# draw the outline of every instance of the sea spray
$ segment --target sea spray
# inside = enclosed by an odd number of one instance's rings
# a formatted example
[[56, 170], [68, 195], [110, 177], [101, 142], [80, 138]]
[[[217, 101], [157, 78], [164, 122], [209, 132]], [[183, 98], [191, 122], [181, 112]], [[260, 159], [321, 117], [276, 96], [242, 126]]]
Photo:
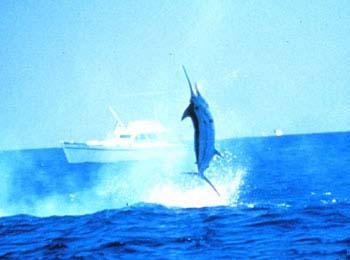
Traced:
[[207, 184], [199, 177], [193, 174], [177, 174], [173, 175], [164, 183], [154, 188], [146, 200], [147, 202], [159, 204], [170, 207], [174, 207], [195, 208], [217, 206], [232, 206], [236, 205], [239, 197], [240, 188], [243, 183], [244, 176], [246, 171], [243, 169], [234, 169], [232, 166], [232, 154], [229, 152], [223, 152], [223, 157], [212, 163], [213, 164], [209, 169], [207, 174], [213, 181], [220, 191], [221, 196], [219, 196], [209, 188]]
[[[245, 173], [241, 171], [234, 172], [226, 172], [232, 179], [228, 182], [223, 182], [220, 180], [216, 180], [215, 182], [222, 196], [219, 196], [210, 189], [208, 189], [208, 186], [200, 179], [194, 181], [193, 178], [198, 178], [193, 176], [186, 176], [186, 178], [178, 178], [164, 185], [155, 188], [146, 200], [146, 202], [160, 204], [169, 207], [196, 208], [218, 206], [232, 206], [236, 204], [238, 199], [240, 185], [242, 184], [242, 179]], [[190, 185], [181, 185], [181, 182], [188, 178], [192, 178], [192, 180], [188, 180]]]

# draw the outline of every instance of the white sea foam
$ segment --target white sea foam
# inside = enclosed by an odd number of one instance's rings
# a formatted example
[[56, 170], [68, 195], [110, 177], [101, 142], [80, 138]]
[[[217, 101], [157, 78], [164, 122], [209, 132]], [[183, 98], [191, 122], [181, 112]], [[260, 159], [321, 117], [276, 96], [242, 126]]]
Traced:
[[220, 173], [227, 175], [223, 178], [219, 179], [213, 179], [212, 181], [220, 193], [219, 197], [214, 191], [205, 181], [193, 176], [188, 176], [190, 177], [199, 179], [199, 181], [193, 182], [192, 185], [182, 185], [181, 181], [169, 183], [154, 188], [146, 199], [146, 202], [161, 204], [165, 206], [176, 207], [193, 208], [217, 206], [224, 206], [235, 205], [237, 202], [239, 194], [239, 188], [243, 182], [244, 170], [239, 170], [233, 173], [232, 170]]
[[193, 165], [192, 160], [186, 161], [174, 160], [158, 164], [150, 163], [137, 163], [121, 175], [107, 175], [102, 172], [100, 174], [101, 178], [99, 183], [94, 189], [96, 196], [102, 200], [110, 202], [108, 207], [116, 208], [143, 202], [160, 204], [169, 207], [182, 207], [186, 208], [193, 207], [197, 208], [202, 207], [236, 205], [239, 195], [240, 188], [243, 183], [244, 176], [246, 171], [243, 169], [232, 169], [232, 153], [224, 152], [223, 157], [214, 161], [206, 173], [208, 177], [219, 191], [221, 196], [218, 196], [210, 186], [203, 180], [197, 176], [182, 173], [186, 169], [192, 169]]
[[191, 175], [183, 175], [175, 174], [165, 183], [161, 183], [152, 189], [149, 195], [145, 198], [147, 202], [161, 204], [165, 206], [176, 207], [195, 208], [202, 207], [221, 206], [236, 205], [239, 195], [240, 188], [243, 183], [243, 178], [246, 170], [242, 169], [233, 170], [232, 165], [233, 155], [228, 152], [223, 152], [223, 158], [219, 158], [214, 160], [211, 166], [206, 173], [207, 176], [220, 193], [219, 197], [212, 188], [203, 180], [197, 176]]
[[[0, 209], [0, 215], [27, 214], [39, 216], [62, 215], [79, 215], [97, 212], [106, 209], [116, 209], [140, 203], [152, 203], [159, 204], [169, 207], [177, 207], [192, 208], [218, 206], [229, 206], [236, 205], [239, 197], [240, 188], [243, 183], [245, 169], [233, 169], [232, 154], [223, 152], [224, 157], [214, 160], [205, 175], [210, 179], [220, 193], [220, 198], [204, 180], [193, 174], [184, 174], [185, 171], [195, 171], [196, 166], [192, 157], [176, 158], [170, 161], [160, 163], [154, 162], [139, 162], [120, 169], [118, 165], [102, 167], [96, 174], [97, 178], [91, 181], [91, 186], [65, 193], [54, 191], [46, 196], [39, 197], [35, 194], [26, 194], [26, 199], [14, 205], [8, 203], [6, 188], [11, 187], [7, 184], [12, 180], [4, 178], [5, 182], [0, 185], [2, 189], [0, 201], [2, 205]], [[8, 169], [8, 177], [13, 172]]]

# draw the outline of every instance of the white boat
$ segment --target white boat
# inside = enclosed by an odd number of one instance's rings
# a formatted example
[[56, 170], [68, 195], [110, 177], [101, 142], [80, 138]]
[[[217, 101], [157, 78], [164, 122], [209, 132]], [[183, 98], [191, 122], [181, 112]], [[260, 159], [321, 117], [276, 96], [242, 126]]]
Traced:
[[103, 140], [92, 140], [85, 142], [64, 141], [62, 145], [66, 158], [69, 163], [82, 163], [86, 162], [101, 163], [112, 163], [126, 161], [160, 160], [173, 158], [175, 156], [181, 156], [184, 151], [184, 147], [178, 143], [168, 141], [164, 138], [165, 128], [161, 123], [154, 121], [149, 121], [143, 120], [130, 122], [126, 127], [119, 119], [111, 137]]
[[274, 129], [274, 135], [277, 136], [283, 136], [283, 131], [280, 129]]

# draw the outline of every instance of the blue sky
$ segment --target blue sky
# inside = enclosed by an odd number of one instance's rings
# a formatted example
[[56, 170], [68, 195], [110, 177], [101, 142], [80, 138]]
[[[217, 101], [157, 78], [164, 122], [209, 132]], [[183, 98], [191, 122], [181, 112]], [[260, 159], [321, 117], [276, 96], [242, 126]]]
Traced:
[[0, 110], [1, 134], [0, 149], [11, 149], [59, 146], [59, 140], [83, 140], [104, 137], [113, 126], [114, 120], [107, 108], [111, 104], [126, 122], [130, 120], [156, 118], [172, 129], [192, 138], [191, 121], [180, 122], [181, 115], [189, 100], [188, 87], [180, 65], [185, 64], [192, 80], [198, 81], [213, 113], [219, 138], [271, 134], [274, 128], [281, 128], [287, 134], [350, 130], [350, 1], [342, 1], [7, 1], [0, 1]]

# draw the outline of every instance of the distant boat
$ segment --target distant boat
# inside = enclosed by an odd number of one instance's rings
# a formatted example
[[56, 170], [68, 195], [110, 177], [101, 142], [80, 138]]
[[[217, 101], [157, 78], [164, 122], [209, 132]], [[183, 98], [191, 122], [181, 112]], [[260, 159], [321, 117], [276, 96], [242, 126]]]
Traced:
[[101, 163], [113, 163], [125, 161], [159, 160], [172, 158], [183, 154], [184, 150], [183, 146], [178, 143], [168, 141], [164, 138], [165, 128], [160, 122], [143, 120], [128, 122], [130, 123], [126, 126], [119, 119], [111, 137], [103, 140], [91, 140], [84, 142], [64, 141], [62, 145], [66, 158], [69, 163], [82, 163], [86, 162]]
[[280, 129], [274, 129], [274, 135], [277, 136], [283, 136], [283, 131]]

